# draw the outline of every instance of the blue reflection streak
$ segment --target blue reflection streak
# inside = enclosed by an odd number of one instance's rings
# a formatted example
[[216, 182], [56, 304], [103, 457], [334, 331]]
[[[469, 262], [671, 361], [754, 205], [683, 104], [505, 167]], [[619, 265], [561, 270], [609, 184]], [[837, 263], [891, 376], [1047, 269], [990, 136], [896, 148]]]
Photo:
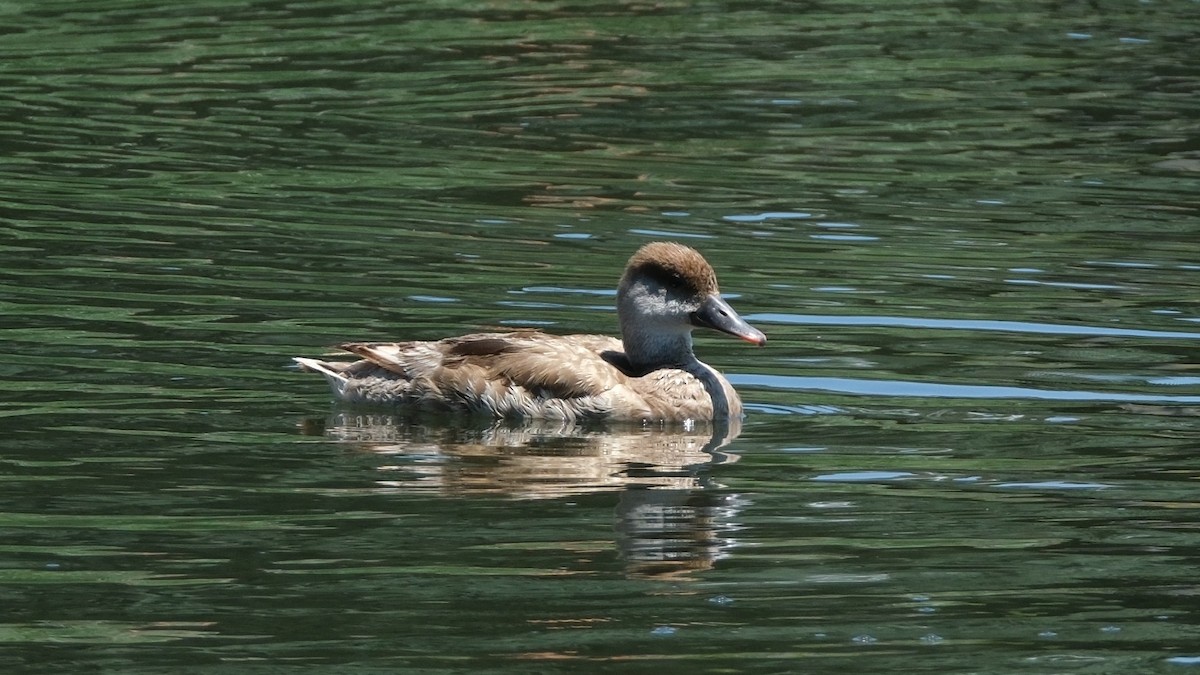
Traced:
[[1189, 404], [1200, 403], [1200, 396], [1181, 396], [1072, 390], [1044, 390], [1012, 386], [947, 384], [888, 380], [854, 379], [827, 377], [809, 377], [755, 374], [727, 374], [729, 381], [736, 386], [760, 387], [776, 389], [824, 391], [841, 394], [901, 397], [995, 399], [1031, 399], [1073, 401], [1137, 402]]
[[1200, 339], [1200, 333], [1138, 329], [996, 320], [940, 319], [912, 317], [877, 316], [807, 315], [796, 314], [761, 313], [745, 316], [747, 321], [765, 323], [804, 325], [832, 325], [948, 329], [1093, 336], [1164, 338], [1174, 339]]

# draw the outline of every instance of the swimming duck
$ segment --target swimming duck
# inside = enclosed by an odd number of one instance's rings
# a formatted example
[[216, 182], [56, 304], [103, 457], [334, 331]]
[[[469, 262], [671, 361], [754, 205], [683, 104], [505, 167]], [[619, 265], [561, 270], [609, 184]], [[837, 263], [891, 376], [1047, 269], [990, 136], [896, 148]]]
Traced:
[[391, 405], [408, 410], [488, 414], [496, 418], [683, 422], [741, 418], [742, 402], [728, 380], [693, 354], [692, 330], [698, 326], [713, 329], [761, 346], [766, 340], [764, 334], [744, 321], [719, 294], [715, 271], [697, 250], [672, 242], [655, 242], [644, 245], [629, 259], [618, 288], [617, 307], [622, 339], [599, 335], [555, 335], [529, 330], [500, 333], [478, 333], [440, 340], [393, 343], [345, 343], [337, 347], [360, 357], [356, 362], [333, 362], [301, 357], [293, 359], [304, 368], [324, 375], [337, 398], [346, 402]]

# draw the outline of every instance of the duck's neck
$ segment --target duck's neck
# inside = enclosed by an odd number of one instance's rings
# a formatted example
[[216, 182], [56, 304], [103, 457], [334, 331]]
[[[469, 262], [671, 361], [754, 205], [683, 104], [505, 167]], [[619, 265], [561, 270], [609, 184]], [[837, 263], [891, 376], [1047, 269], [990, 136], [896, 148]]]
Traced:
[[712, 403], [712, 415], [714, 419], [740, 418], [742, 412], [739, 398], [726, 379], [712, 367], [700, 361], [694, 354], [690, 331], [672, 333], [641, 331], [635, 326], [625, 325], [622, 330], [625, 353], [634, 372], [645, 373], [665, 367], [677, 368], [693, 375], [704, 387]]
[[698, 362], [694, 354], [690, 330], [665, 332], [660, 330], [647, 330], [630, 322], [622, 322], [622, 341], [626, 355], [630, 363], [636, 370], [647, 371], [669, 366], [682, 367]]

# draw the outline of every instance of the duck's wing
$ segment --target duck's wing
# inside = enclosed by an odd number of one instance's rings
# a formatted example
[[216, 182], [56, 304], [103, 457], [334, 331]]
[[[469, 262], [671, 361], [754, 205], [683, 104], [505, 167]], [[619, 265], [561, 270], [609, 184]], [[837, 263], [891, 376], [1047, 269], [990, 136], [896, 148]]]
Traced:
[[581, 335], [560, 336], [534, 332], [503, 334], [480, 334], [446, 341], [445, 356], [442, 366], [443, 371], [460, 371], [470, 377], [482, 377], [488, 381], [522, 389], [539, 398], [570, 399], [599, 396], [619, 385], [626, 379], [624, 374], [601, 357], [600, 353], [606, 349], [621, 349], [619, 340], [603, 336]]
[[[338, 348], [358, 356], [363, 360], [352, 365], [365, 374], [379, 369], [407, 380], [414, 379], [441, 366], [443, 359], [443, 350], [439, 348], [442, 342], [423, 342], [416, 341], [399, 343], [339, 343]], [[386, 373], [375, 373], [381, 375]]]
[[586, 335], [557, 336], [533, 331], [518, 331], [509, 333], [480, 333], [430, 342], [384, 343], [347, 343], [338, 346], [362, 359], [346, 366], [328, 364], [335, 375], [352, 380], [334, 388], [343, 399], [416, 404], [425, 408], [487, 411], [498, 416], [573, 418], [597, 415], [634, 414], [617, 408], [644, 406], [638, 397], [630, 397], [626, 383], [629, 377], [601, 354], [620, 353], [621, 342], [613, 337]]
[[364, 361], [346, 365], [357, 370], [371, 371], [377, 368], [410, 380], [425, 377], [445, 377], [451, 370], [480, 371], [493, 379], [502, 379], [509, 383], [548, 387], [557, 390], [564, 387], [572, 390], [580, 388], [573, 381], [577, 379], [596, 380], [599, 387], [610, 383], [612, 373], [600, 363], [586, 367], [588, 362], [598, 360], [598, 353], [606, 349], [621, 348], [618, 340], [604, 336], [581, 335], [559, 336], [530, 331], [519, 331], [508, 333], [479, 333], [435, 341], [392, 343], [342, 343], [337, 348], [358, 355]]

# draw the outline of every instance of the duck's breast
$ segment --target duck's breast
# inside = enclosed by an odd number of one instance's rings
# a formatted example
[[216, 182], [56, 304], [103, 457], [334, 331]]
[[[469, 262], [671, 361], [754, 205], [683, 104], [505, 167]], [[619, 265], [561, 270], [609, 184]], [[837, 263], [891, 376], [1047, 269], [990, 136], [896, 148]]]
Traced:
[[626, 397], [631, 401], [638, 400], [646, 411], [645, 419], [656, 421], [708, 420], [713, 418], [713, 406], [712, 399], [703, 382], [691, 373], [679, 368], [662, 368], [636, 378], [631, 378], [627, 385], [629, 392]]

